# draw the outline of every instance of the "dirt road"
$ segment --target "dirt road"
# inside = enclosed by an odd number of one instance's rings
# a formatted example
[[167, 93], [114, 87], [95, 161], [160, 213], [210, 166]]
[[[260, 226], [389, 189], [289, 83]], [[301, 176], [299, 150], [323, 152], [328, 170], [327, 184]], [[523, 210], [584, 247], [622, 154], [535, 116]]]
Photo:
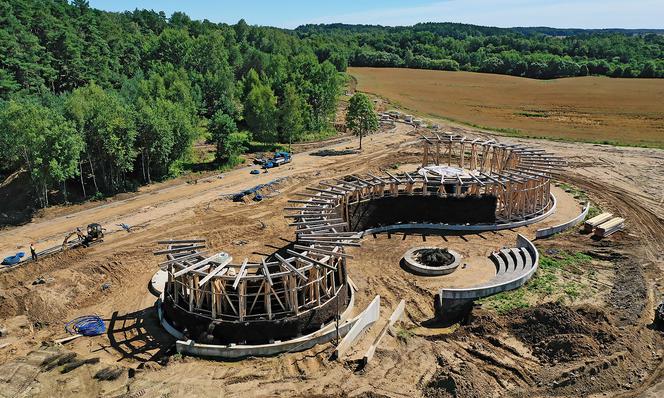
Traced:
[[[293, 162], [284, 167], [270, 169], [268, 173], [250, 175], [249, 170], [259, 168], [250, 165], [225, 173], [201, 179], [193, 183], [183, 183], [161, 189], [153, 189], [146, 193], [139, 193], [128, 199], [116, 200], [79, 211], [76, 206], [72, 206], [68, 213], [54, 218], [36, 219], [25, 225], [0, 232], [0, 256], [14, 255], [17, 250], [26, 248], [30, 242], [35, 242], [38, 250], [60, 244], [67, 233], [94, 222], [102, 224], [107, 230], [107, 242], [112, 242], [114, 234], [125, 231], [117, 224], [124, 223], [133, 226], [139, 226], [143, 229], [153, 229], [174, 218], [186, 218], [194, 207], [216, 200], [225, 195], [233, 194], [260, 184], [264, 184], [277, 179], [325, 170], [329, 166], [345, 160], [339, 157], [322, 157], [310, 155], [315, 149], [295, 155]], [[372, 159], [380, 148], [386, 148], [404, 141], [404, 133], [413, 129], [409, 126], [399, 123], [394, 132], [373, 135], [368, 139], [363, 154], [352, 160]], [[356, 139], [348, 138], [341, 142], [335, 141], [324, 148], [343, 149], [347, 147], [357, 148]]]

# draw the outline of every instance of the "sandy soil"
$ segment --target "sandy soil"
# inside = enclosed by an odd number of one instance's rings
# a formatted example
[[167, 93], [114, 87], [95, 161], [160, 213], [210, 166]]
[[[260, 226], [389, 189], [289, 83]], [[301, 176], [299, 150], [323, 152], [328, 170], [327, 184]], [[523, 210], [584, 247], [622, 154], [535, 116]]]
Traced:
[[[354, 250], [357, 257], [349, 263], [350, 274], [360, 289], [359, 306], [379, 293], [383, 298], [380, 321], [357, 343], [349, 357], [340, 362], [330, 361], [332, 345], [320, 346], [305, 352], [227, 363], [172, 356], [173, 340], [157, 325], [153, 297], [146, 288], [159, 260], [151, 254], [157, 239], [176, 237], [206, 237], [212, 249], [228, 251], [236, 258], [268, 254], [289, 243], [293, 236], [280, 208], [306, 185], [328, 177], [370, 171], [415, 161], [418, 152], [410, 145], [417, 138], [410, 128], [399, 124], [395, 131], [365, 137], [361, 154], [324, 158], [301, 152], [288, 167], [253, 176], [247, 167], [193, 183], [174, 184], [93, 208], [70, 207], [70, 211], [0, 233], [0, 246], [9, 252], [33, 239], [43, 246], [57, 244], [67, 231], [96, 220], [109, 228], [107, 239], [99, 245], [58, 254], [31, 265], [0, 274], [0, 324], [6, 325], [9, 335], [0, 339], [0, 366], [0, 378], [5, 384], [0, 396], [121, 396], [125, 397], [198, 396], [476, 396], [580, 396], [605, 393], [656, 394], [664, 377], [662, 335], [649, 327], [653, 309], [662, 289], [664, 238], [661, 193], [664, 180], [664, 151], [538, 141], [530, 142], [570, 159], [570, 165], [561, 179], [584, 189], [594, 202], [627, 219], [627, 230], [600, 242], [574, 231], [537, 243], [539, 250], [560, 249], [590, 253], [609, 268], [603, 293], [571, 308], [554, 302], [500, 316], [477, 307], [468, 323], [449, 326], [432, 323], [432, 288], [447, 277], [424, 280], [400, 269], [398, 259], [408, 247], [426, 242], [452, 247], [466, 255], [470, 266], [444, 283], [466, 283], [473, 272], [479, 273], [488, 266], [479, 261], [489, 250], [512, 244], [517, 232], [532, 235], [537, 227], [556, 224], [579, 213], [580, 205], [570, 196], [558, 190], [561, 212], [537, 226], [491, 234], [439, 237], [381, 235], [364, 239], [365, 251]], [[100, 357], [100, 364], [82, 366], [66, 374], [44, 368], [42, 342], [65, 336], [62, 328], [67, 319], [95, 312], [108, 319], [109, 333], [93, 338], [79, 338], [56, 350], [76, 353], [81, 358]], [[400, 298], [407, 301], [405, 321], [382, 344], [372, 364], [362, 369], [358, 361]], [[264, 202], [236, 203], [222, 196], [282, 177]], [[125, 369], [116, 381], [99, 381], [92, 378], [99, 369], [118, 366]], [[446, 128], [480, 136], [487, 133], [449, 124]], [[329, 146], [338, 150], [357, 146], [356, 138]], [[122, 222], [140, 227], [130, 234], [115, 226]], [[39, 275], [45, 278], [46, 284], [31, 284]]]

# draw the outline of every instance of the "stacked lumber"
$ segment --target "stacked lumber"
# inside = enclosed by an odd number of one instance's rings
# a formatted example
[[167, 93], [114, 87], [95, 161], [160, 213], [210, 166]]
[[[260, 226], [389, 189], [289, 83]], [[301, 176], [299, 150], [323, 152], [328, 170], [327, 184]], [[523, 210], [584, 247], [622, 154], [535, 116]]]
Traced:
[[624, 218], [616, 217], [596, 227], [594, 235], [602, 238], [610, 235], [624, 228]]
[[605, 222], [610, 220], [613, 216], [611, 213], [603, 213], [601, 214], [591, 218], [584, 223], [584, 231], [588, 233], [592, 232], [596, 227]]

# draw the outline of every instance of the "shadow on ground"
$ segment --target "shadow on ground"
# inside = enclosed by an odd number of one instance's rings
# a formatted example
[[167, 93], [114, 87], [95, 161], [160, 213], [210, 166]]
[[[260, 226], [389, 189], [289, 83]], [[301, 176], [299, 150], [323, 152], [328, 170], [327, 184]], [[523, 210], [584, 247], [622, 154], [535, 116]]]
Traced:
[[110, 319], [107, 334], [111, 347], [123, 357], [118, 360], [131, 359], [144, 363], [150, 361], [162, 362], [169, 356], [174, 353], [175, 338], [170, 335], [161, 327], [155, 307], [150, 307], [142, 310], [121, 315], [116, 310]]

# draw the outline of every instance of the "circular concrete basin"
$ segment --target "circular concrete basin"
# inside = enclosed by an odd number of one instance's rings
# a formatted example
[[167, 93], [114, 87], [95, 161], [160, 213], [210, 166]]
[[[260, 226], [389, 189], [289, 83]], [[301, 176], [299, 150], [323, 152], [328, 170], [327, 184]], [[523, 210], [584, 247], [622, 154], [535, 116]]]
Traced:
[[423, 246], [412, 248], [405, 253], [403, 258], [404, 264], [409, 270], [417, 274], [431, 276], [445, 275], [454, 271], [460, 263], [462, 256], [454, 250], [447, 249], [448, 253], [455, 257], [452, 263], [440, 266], [432, 266], [424, 264], [420, 261], [420, 253], [425, 250], [432, 249], [437, 249], [439, 248]]

